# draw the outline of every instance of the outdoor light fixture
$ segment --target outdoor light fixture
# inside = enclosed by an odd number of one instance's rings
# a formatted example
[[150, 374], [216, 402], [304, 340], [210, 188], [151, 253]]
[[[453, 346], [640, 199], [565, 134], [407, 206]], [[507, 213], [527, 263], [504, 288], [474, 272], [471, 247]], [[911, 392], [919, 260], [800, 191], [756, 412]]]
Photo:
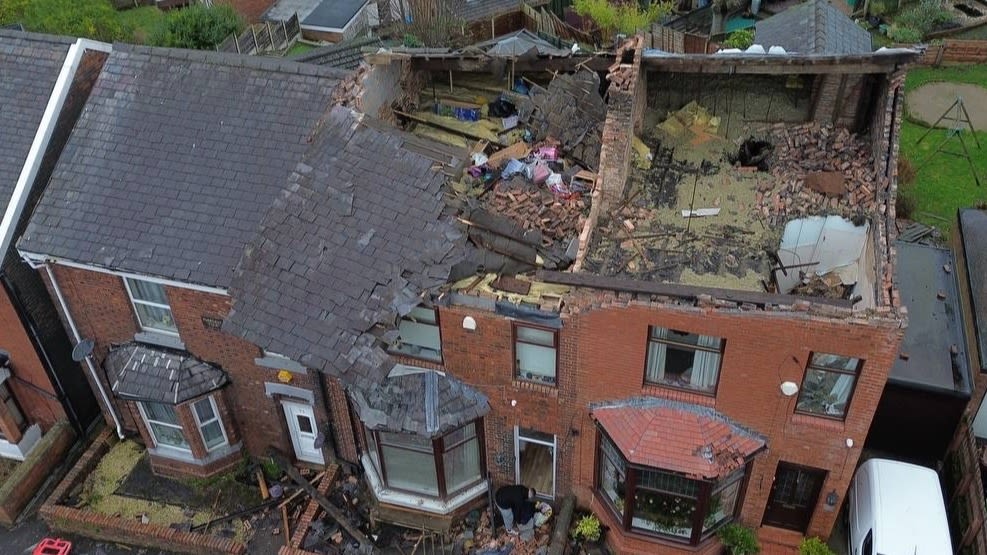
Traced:
[[466, 316], [463, 320], [462, 325], [463, 328], [469, 331], [475, 331], [477, 326], [476, 322], [474, 318], [470, 316]]
[[794, 395], [798, 392], [799, 388], [797, 384], [793, 382], [789, 381], [784, 381], [780, 386], [781, 391], [785, 396], [790, 397]]
[[825, 499], [826, 505], [830, 507], [835, 507], [838, 501], [838, 496], [837, 491], [833, 490], [828, 493]]

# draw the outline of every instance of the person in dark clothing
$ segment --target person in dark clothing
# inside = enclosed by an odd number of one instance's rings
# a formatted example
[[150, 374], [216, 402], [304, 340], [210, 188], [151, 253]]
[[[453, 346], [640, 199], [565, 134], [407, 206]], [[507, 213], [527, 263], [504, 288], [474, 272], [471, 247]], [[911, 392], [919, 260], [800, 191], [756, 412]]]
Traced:
[[[497, 507], [501, 513], [504, 523], [505, 529], [511, 533], [517, 533], [514, 529], [515, 517], [522, 509], [522, 503], [535, 497], [536, 491], [532, 488], [522, 485], [502, 486], [497, 490], [494, 497]], [[533, 511], [530, 516], [533, 517]]]
[[534, 517], [537, 511], [536, 504], [530, 499], [525, 499], [519, 504], [514, 512], [514, 518], [520, 537], [521, 541], [529, 541], [533, 539], [534, 531]]

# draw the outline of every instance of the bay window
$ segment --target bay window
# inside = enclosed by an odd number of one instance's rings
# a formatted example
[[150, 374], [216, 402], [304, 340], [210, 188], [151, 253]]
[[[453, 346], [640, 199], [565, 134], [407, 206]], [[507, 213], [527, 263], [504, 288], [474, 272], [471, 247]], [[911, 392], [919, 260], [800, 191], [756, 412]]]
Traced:
[[482, 421], [474, 421], [434, 439], [410, 433], [397, 433], [365, 429], [366, 443], [369, 457], [382, 481], [388, 488], [433, 498], [447, 498], [480, 482], [485, 474], [482, 452]]
[[[215, 399], [211, 395], [193, 402], [177, 405], [147, 401], [139, 401], [138, 406], [155, 447], [163, 447], [183, 452], [187, 456], [194, 453], [211, 453], [229, 445], [229, 440]], [[182, 411], [190, 411], [193, 420], [189, 420], [187, 413], [184, 419], [179, 417]], [[200, 439], [202, 447], [193, 449], [193, 442], [197, 445]]]
[[597, 490], [605, 505], [609, 507], [624, 529], [657, 536], [694, 545], [710, 537], [722, 525], [730, 521], [737, 513], [747, 467], [742, 467], [719, 479], [713, 480], [698, 480], [673, 472], [630, 464], [606, 435], [599, 435]]
[[191, 450], [188, 442], [185, 437], [174, 406], [153, 402], [139, 402], [141, 412], [156, 445], [187, 451]]
[[228, 441], [214, 401], [211, 396], [196, 402], [192, 405], [197, 424], [205, 447], [207, 451], [211, 451], [228, 443]]

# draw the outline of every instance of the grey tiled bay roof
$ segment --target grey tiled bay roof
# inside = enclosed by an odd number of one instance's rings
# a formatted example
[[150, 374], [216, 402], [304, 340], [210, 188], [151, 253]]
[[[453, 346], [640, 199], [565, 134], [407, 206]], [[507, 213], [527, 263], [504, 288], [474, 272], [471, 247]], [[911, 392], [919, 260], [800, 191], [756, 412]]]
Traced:
[[873, 50], [869, 33], [827, 0], [808, 0], [755, 24], [755, 42], [767, 49], [771, 46], [782, 46], [786, 51], [807, 54], [839, 55], [867, 53]]
[[285, 178], [308, 147], [313, 124], [329, 108], [331, 92], [345, 73], [336, 69], [273, 59], [205, 52], [115, 45], [54, 171], [48, 190], [39, 204], [19, 245], [21, 249], [89, 264], [209, 286], [227, 287], [243, 248], [284, 183]]
[[71, 39], [10, 30], [0, 30], [0, 209], [6, 208], [25, 162], [65, 58], [72, 43]]
[[113, 383], [112, 390], [115, 396], [127, 399], [156, 402], [176, 405], [218, 389], [228, 384], [228, 376], [221, 368], [192, 357], [189, 353], [156, 348], [142, 343], [130, 342], [111, 349], [104, 362], [104, 367]]
[[285, 355], [308, 367], [338, 376], [347, 389], [369, 395], [380, 386], [395, 364], [382, 347], [388, 341], [381, 336], [393, 332], [398, 316], [407, 313], [421, 301], [423, 293], [448, 282], [453, 265], [465, 258], [465, 237], [443, 199], [444, 176], [429, 158], [406, 149], [400, 133], [361, 123], [361, 116], [345, 108], [334, 108], [323, 122], [309, 152], [291, 174], [282, 193], [265, 216], [259, 232], [246, 248], [230, 287], [234, 307], [222, 328], [267, 350]]

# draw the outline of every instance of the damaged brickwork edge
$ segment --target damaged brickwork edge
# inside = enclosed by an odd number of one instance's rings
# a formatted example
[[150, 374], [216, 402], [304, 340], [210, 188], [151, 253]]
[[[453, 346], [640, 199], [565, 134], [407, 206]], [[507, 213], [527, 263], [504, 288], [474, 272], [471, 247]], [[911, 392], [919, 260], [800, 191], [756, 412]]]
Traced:
[[97, 437], [40, 508], [39, 513], [42, 519], [54, 530], [65, 533], [74, 533], [99, 540], [116, 542], [153, 549], [165, 549], [193, 555], [219, 555], [223, 554], [242, 555], [248, 552], [246, 545], [238, 541], [192, 532], [185, 532], [168, 527], [150, 524], [143, 524], [138, 520], [102, 515], [92, 511], [77, 509], [59, 504], [68, 494], [85, 480], [116, 441], [111, 429], [105, 429]]

